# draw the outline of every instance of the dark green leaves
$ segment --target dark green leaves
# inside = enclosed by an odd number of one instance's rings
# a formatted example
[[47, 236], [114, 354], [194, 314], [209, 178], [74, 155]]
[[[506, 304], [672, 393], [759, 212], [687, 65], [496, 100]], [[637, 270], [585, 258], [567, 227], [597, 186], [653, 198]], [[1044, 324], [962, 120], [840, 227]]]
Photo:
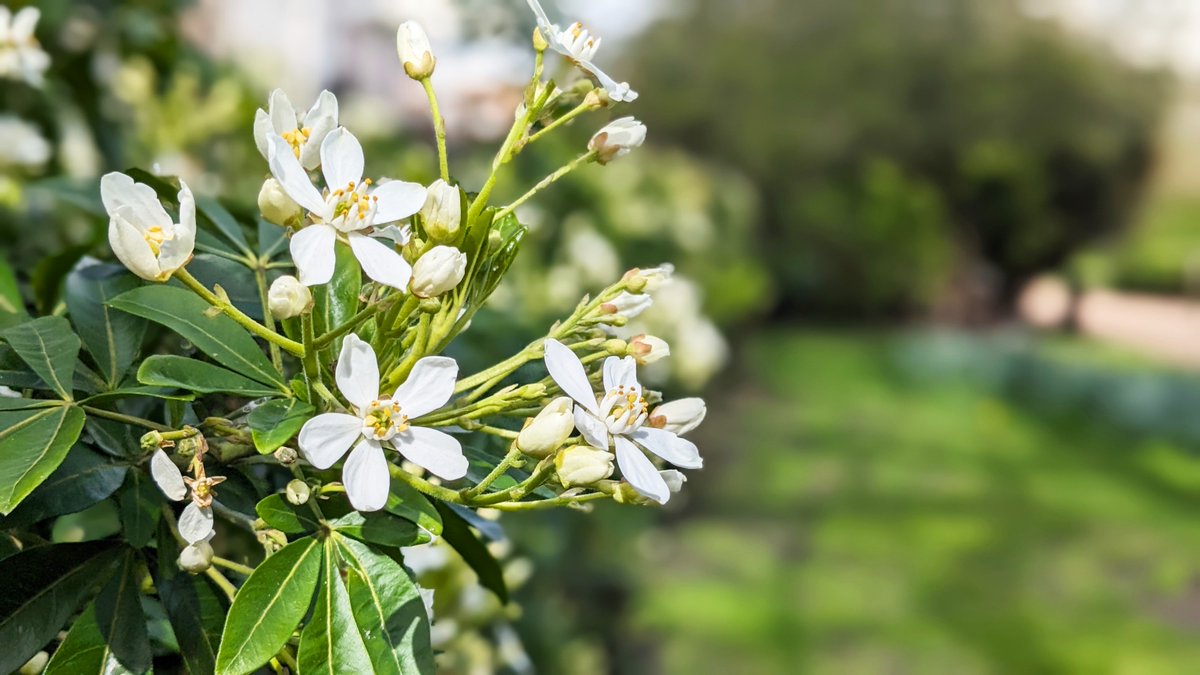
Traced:
[[244, 675], [264, 664], [280, 650], [309, 609], [320, 573], [322, 557], [320, 544], [313, 538], [304, 538], [289, 545], [265, 560], [249, 578], [239, 591], [227, 617], [216, 665], [217, 675]]
[[346, 582], [353, 616], [370, 656], [373, 672], [382, 675], [405, 675], [434, 672], [433, 652], [430, 643], [428, 616], [417, 588], [404, 569], [390, 557], [375, 552], [362, 543], [336, 536], [337, 547], [346, 567]]
[[390, 492], [385, 508], [387, 512], [401, 517], [415, 523], [422, 529], [435, 536], [440, 535], [443, 528], [442, 520], [438, 511], [428, 499], [414, 488], [401, 480], [393, 479], [391, 483]]
[[26, 526], [51, 517], [80, 511], [112, 495], [121, 485], [127, 470], [126, 466], [114, 463], [111, 459], [79, 443], [71, 449], [65, 459], [54, 472], [29, 495], [12, 513], [0, 520], [0, 529]]
[[206, 316], [210, 307], [205, 301], [189, 291], [171, 286], [144, 286], [123, 294], [110, 302], [110, 306], [154, 321], [170, 328], [222, 365], [244, 376], [276, 388], [283, 393], [291, 393], [285, 383], [250, 335], [231, 319], [223, 315]]
[[54, 316], [48, 316], [14, 326], [0, 334], [29, 367], [64, 400], [71, 400], [76, 359], [81, 345], [79, 337], [75, 335], [66, 319]]
[[[361, 267], [348, 246], [337, 244], [335, 247], [336, 263], [334, 275], [329, 283], [313, 287], [312, 291], [314, 299], [314, 327], [317, 334], [324, 333], [344, 323], [359, 310], [358, 296], [362, 285]], [[337, 338], [329, 349], [332, 354], [336, 354], [341, 348], [342, 338]], [[331, 355], [327, 360], [333, 360]]]
[[159, 528], [156, 565], [151, 570], [159, 596], [178, 643], [181, 655], [190, 673], [214, 673], [216, 656], [227, 609], [225, 600], [204, 576], [193, 576], [178, 569], [176, 562], [180, 549], [167, 524], [162, 522]]
[[346, 535], [363, 541], [393, 547], [410, 546], [430, 541], [430, 535], [410, 521], [385, 512], [363, 513], [353, 511], [329, 523], [333, 529]]
[[0, 561], [0, 579], [4, 580], [4, 593], [0, 593], [0, 645], [0, 672], [13, 672], [54, 637], [70, 615], [74, 613], [86, 596], [109, 577], [115, 560], [116, 545], [112, 542], [93, 542], [47, 545], [29, 549]]
[[28, 320], [28, 315], [21, 297], [15, 276], [11, 267], [4, 261], [0, 259], [0, 329], [6, 328]]
[[119, 498], [119, 508], [123, 534], [127, 542], [135, 548], [144, 547], [155, 533], [161, 512], [161, 506], [164, 500], [162, 494], [146, 473], [134, 469], [129, 474]]
[[116, 658], [124, 666], [137, 674], [149, 670], [151, 663], [151, 652], [145, 617], [140, 604], [140, 589], [142, 574], [140, 556], [132, 549], [126, 549], [117, 572], [108, 582], [97, 597], [95, 603], [96, 620], [104, 640]]
[[352, 612], [348, 591], [336, 564], [333, 539], [326, 539], [323, 549], [323, 582], [318, 590], [315, 607], [310, 620], [302, 631], [298, 654], [298, 664], [301, 672], [307, 675], [339, 675], [345, 673], [374, 673], [368, 652]]
[[257, 397], [277, 395], [280, 391], [267, 385], [255, 381], [225, 368], [202, 361], [181, 356], [165, 355], [155, 355], [146, 359], [138, 369], [138, 381], [147, 386], [180, 388], [199, 393], [224, 393], [249, 397]]
[[72, 406], [58, 405], [53, 407], [27, 410], [0, 411], [0, 514], [7, 515], [60, 465], [69, 449], [79, 437], [85, 420], [83, 411]]
[[254, 409], [246, 418], [255, 445], [260, 453], [266, 454], [274, 451], [286, 443], [298, 432], [305, 422], [315, 414], [314, 406], [294, 398], [292, 399], [270, 401]]
[[69, 314], [85, 348], [92, 355], [100, 374], [110, 389], [118, 386], [123, 376], [135, 359], [146, 331], [146, 322], [141, 318], [115, 310], [106, 305], [112, 298], [139, 286], [139, 281], [119, 266], [98, 264], [76, 269], [67, 276], [65, 298]]
[[89, 605], [83, 614], [72, 626], [64, 641], [54, 653], [42, 675], [135, 675], [139, 675], [127, 669], [118, 661], [106, 643], [97, 623], [94, 605]]
[[466, 521], [447, 506], [439, 502], [435, 505], [442, 517], [443, 527], [442, 536], [462, 557], [467, 564], [475, 571], [482, 585], [495, 593], [502, 603], [508, 603], [508, 594], [501, 568], [487, 548], [475, 535]]
[[319, 525], [312, 513], [307, 507], [298, 507], [287, 502], [283, 495], [274, 494], [265, 498], [258, 503], [255, 510], [259, 517], [271, 527], [287, 534], [294, 535], [317, 531]]

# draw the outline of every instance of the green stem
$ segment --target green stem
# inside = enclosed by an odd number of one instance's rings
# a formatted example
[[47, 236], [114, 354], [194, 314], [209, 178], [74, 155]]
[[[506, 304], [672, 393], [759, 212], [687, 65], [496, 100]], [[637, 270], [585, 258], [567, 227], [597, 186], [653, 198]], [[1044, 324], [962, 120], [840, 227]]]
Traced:
[[571, 121], [583, 113], [596, 109], [598, 106], [586, 98], [583, 102], [565, 114], [544, 127], [537, 132], [529, 136], [521, 145], [522, 148], [526, 147], [541, 138]]
[[141, 426], [154, 431], [167, 432], [171, 431], [171, 427], [142, 418], [102, 409], [87, 405], [79, 406], [86, 412], [94, 416], [133, 425]]
[[277, 654], [277, 658], [285, 664], [292, 675], [296, 675], [299, 671], [298, 665], [296, 659], [291, 653], [291, 647], [286, 646]]
[[312, 344], [313, 350], [321, 350], [333, 343], [338, 338], [344, 336], [376, 314], [388, 310], [394, 303], [396, 299], [405, 296], [396, 295], [367, 306], [345, 322], [337, 327], [315, 338]]
[[310, 391], [314, 390], [316, 386], [321, 385], [321, 373], [318, 358], [318, 349], [315, 345], [312, 311], [301, 315], [302, 351], [302, 369]]
[[[311, 495], [307, 503], [319, 521], [325, 521], [325, 516], [318, 503], [317, 495]], [[297, 463], [293, 463], [290, 468], [294, 476], [303, 482], [309, 483], [302, 469]]]
[[220, 298], [211, 291], [184, 269], [178, 269], [173, 276], [211, 305], [217, 308], [247, 330], [270, 343], [277, 345], [284, 350], [298, 357], [303, 357], [305, 353], [302, 345], [279, 334], [267, 328], [239, 310], [229, 302]]
[[254, 568], [217, 556], [213, 556], [212, 561], [213, 564], [237, 573], [244, 576], [249, 576], [255, 571]]
[[[255, 277], [259, 292], [261, 305], [266, 329], [274, 333], [276, 328], [273, 316], [270, 311], [269, 302], [269, 292], [267, 284], [265, 261], [261, 261], [254, 268]], [[273, 342], [268, 342], [271, 361], [278, 372], [283, 373], [283, 363], [279, 345]]]
[[508, 469], [512, 467], [514, 463], [522, 457], [522, 453], [514, 445], [502, 460], [487, 476], [476, 485], [460, 492], [464, 500], [470, 500], [482, 493], [493, 483], [506, 473]]
[[518, 501], [543, 484], [549, 477], [554, 470], [554, 460], [552, 455], [541, 461], [530, 476], [523, 482], [511, 488], [502, 491], [481, 496], [471, 500], [470, 504], [487, 506], [510, 501]]
[[488, 508], [511, 512], [516, 511], [526, 511], [548, 509], [563, 506], [571, 506], [609, 497], [606, 493], [599, 492], [573, 497], [558, 497], [534, 501], [512, 502], [505, 502], [489, 505]]
[[448, 159], [446, 147], [446, 135], [444, 121], [441, 115], [436, 95], [432, 85], [431, 78], [427, 76], [420, 80], [428, 98], [435, 132], [439, 161], [441, 179], [448, 182], [450, 178], [448, 166]]
[[446, 502], [460, 504], [464, 502], [457, 491], [434, 484], [412, 474], [397, 466], [389, 464], [389, 470], [392, 477], [403, 481], [424, 494]]
[[594, 159], [597, 155], [596, 151], [589, 151], [551, 173], [520, 197], [496, 213], [493, 220], [498, 221], [534, 196], [542, 190], [548, 187], [580, 166]]

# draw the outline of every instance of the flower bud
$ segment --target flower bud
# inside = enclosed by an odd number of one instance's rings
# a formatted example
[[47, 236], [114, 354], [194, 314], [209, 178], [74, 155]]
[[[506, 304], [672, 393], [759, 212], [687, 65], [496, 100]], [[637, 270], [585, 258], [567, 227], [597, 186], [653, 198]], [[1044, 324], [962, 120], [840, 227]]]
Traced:
[[271, 313], [274, 317], [281, 320], [296, 317], [309, 311], [314, 303], [310, 290], [294, 276], [285, 275], [278, 278], [271, 284], [268, 294], [268, 306]]
[[534, 28], [532, 38], [532, 44], [536, 52], [543, 52], [550, 46], [540, 26]]
[[602, 350], [612, 355], [624, 357], [629, 351], [629, 343], [619, 338], [613, 338], [605, 341], [602, 345]]
[[664, 429], [679, 435], [685, 434], [696, 428], [704, 419], [706, 415], [706, 405], [703, 399], [694, 397], [681, 399], [662, 404], [653, 410], [647, 422], [652, 427]]
[[414, 80], [422, 80], [429, 77], [434, 71], [436, 62], [427, 36], [421, 25], [413, 21], [407, 21], [400, 25], [397, 32], [397, 50], [406, 74]]
[[612, 453], [585, 446], [575, 445], [562, 450], [555, 458], [555, 465], [559, 479], [564, 488], [589, 485], [609, 477], [614, 471], [613, 461], [614, 457]]
[[454, 247], [442, 245], [433, 248], [419, 258], [414, 266], [410, 287], [414, 295], [420, 298], [435, 297], [455, 288], [462, 280], [465, 274], [467, 260], [466, 255]]
[[573, 401], [568, 397], [559, 397], [551, 402], [533, 418], [530, 418], [516, 439], [516, 446], [526, 455], [540, 459], [548, 456], [558, 449], [571, 434], [574, 428]]
[[17, 671], [17, 675], [37, 675], [43, 672], [50, 658], [49, 654], [45, 651], [40, 651], [34, 655]]
[[298, 451], [292, 448], [284, 446], [277, 449], [273, 454], [276, 460], [281, 464], [287, 466], [293, 464], [298, 458]]
[[596, 161], [601, 164], [606, 164], [629, 153], [633, 149], [642, 145], [646, 136], [646, 126], [632, 117], [624, 117], [609, 123], [593, 136], [589, 142], [588, 149], [596, 153]]
[[207, 441], [203, 435], [198, 432], [194, 434], [181, 439], [175, 444], [175, 454], [180, 457], [185, 458], [189, 458], [207, 451], [208, 447]]
[[285, 498], [291, 504], [299, 506], [307, 503], [311, 494], [311, 488], [304, 480], [294, 479], [289, 482], [285, 488]]
[[299, 204], [289, 197], [280, 184], [275, 178], [268, 178], [263, 184], [258, 195], [258, 206], [263, 218], [269, 222], [282, 226], [287, 225], [300, 218], [302, 214], [302, 210]]
[[601, 305], [600, 309], [607, 314], [614, 314], [627, 319], [633, 318], [641, 314], [653, 304], [653, 299], [650, 295], [632, 293], [623, 291], [615, 298]]
[[426, 233], [433, 242], [452, 242], [456, 239], [461, 223], [461, 205], [459, 189], [439, 179], [429, 186], [425, 203], [420, 212]]
[[[656, 501], [641, 494], [629, 483], [622, 481], [612, 493], [613, 500], [621, 504], [644, 505], [659, 505]], [[687, 480], [686, 475], [677, 470], [662, 470], [658, 472], [666, 484], [671, 494], [678, 493]]]
[[638, 335], [631, 340], [628, 347], [628, 355], [633, 356], [638, 365], [647, 365], [658, 361], [670, 354], [670, 349], [668, 343], [660, 338], [650, 335]]
[[161, 432], [155, 431], [149, 431], [140, 438], [140, 446], [142, 450], [148, 452], [160, 448], [164, 441]]
[[624, 279], [626, 287], [634, 293], [650, 293], [655, 291], [672, 278], [675, 267], [668, 262], [653, 268], [643, 269], [635, 268], [626, 273]]
[[191, 574], [199, 574], [208, 569], [211, 565], [214, 552], [208, 541], [202, 540], [185, 547], [181, 552], [178, 559], [178, 564], [181, 569]]

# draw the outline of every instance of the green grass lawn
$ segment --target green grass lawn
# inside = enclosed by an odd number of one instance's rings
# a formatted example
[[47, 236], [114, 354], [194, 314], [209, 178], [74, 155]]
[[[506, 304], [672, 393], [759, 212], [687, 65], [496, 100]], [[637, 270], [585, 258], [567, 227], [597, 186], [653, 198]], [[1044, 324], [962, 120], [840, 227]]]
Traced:
[[688, 483], [689, 510], [647, 539], [633, 628], [659, 646], [658, 663], [647, 672], [707, 673], [1200, 673], [1200, 461], [1159, 440], [1121, 437], [1098, 420], [1056, 423], [992, 397], [968, 381], [902, 378], [893, 367], [891, 340], [854, 333], [776, 332], [751, 344], [738, 380], [712, 407], [703, 444], [708, 466]]

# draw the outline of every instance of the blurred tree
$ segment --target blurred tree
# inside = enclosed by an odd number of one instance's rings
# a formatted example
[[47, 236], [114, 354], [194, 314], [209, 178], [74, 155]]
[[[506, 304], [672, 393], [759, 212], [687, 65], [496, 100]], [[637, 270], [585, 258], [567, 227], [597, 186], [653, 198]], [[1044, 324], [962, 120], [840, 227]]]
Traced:
[[1162, 109], [1164, 77], [1134, 68], [1099, 50], [1073, 41], [1052, 25], [1025, 16], [1009, 1], [755, 0], [732, 4], [718, 0], [694, 0], [690, 10], [652, 29], [629, 56], [638, 63], [639, 114], [652, 127], [656, 141], [665, 138], [746, 171], [757, 183], [764, 203], [764, 254], [782, 284], [781, 309], [860, 314], [927, 307], [963, 273], [997, 279], [992, 297], [1003, 301], [1028, 276], [1059, 263], [1085, 242], [1126, 225], [1152, 162], [1154, 130]]

